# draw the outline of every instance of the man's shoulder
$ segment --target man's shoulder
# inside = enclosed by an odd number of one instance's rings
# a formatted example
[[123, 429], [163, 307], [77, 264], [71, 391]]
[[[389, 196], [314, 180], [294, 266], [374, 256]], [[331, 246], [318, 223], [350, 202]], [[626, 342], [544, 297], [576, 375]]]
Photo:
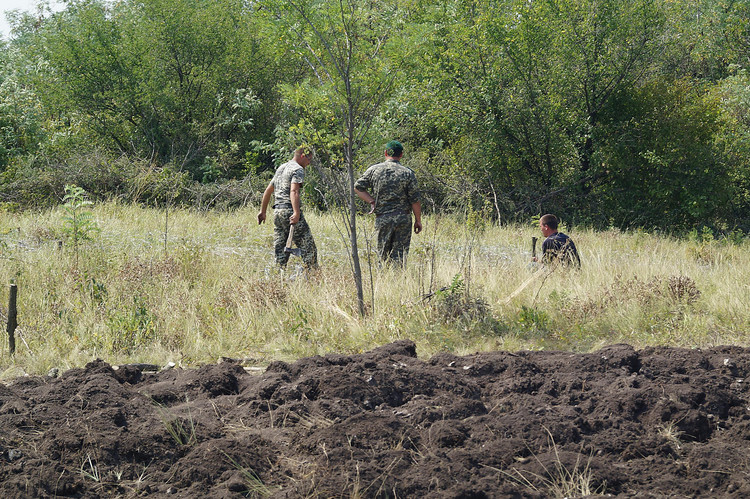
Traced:
[[373, 164], [367, 168], [367, 171], [372, 171], [381, 169], [389, 165], [388, 164], [387, 162], [381, 162], [379, 163]]
[[415, 174], [413, 170], [409, 167], [401, 164], [400, 163], [398, 164], [400, 171], [401, 171], [410, 176], [415, 176]]
[[550, 235], [544, 240], [543, 245], [545, 247], [557, 247], [561, 246], [567, 242], [570, 238], [565, 234], [560, 232], [557, 232]]
[[298, 176], [304, 176], [304, 168], [295, 161], [292, 160], [280, 166], [280, 171], [283, 171], [284, 175], [291, 177]]
[[371, 166], [366, 170], [372, 174], [380, 174], [390, 176], [406, 176], [415, 177], [413, 170], [403, 165], [399, 162], [393, 161], [385, 161]]
[[557, 240], [565, 240], [570, 239], [570, 237], [564, 233], [560, 232], [555, 233], [548, 236], [548, 239]]
[[288, 169], [291, 170], [302, 169], [304, 168], [295, 161], [293, 159], [283, 164], [278, 168], [280, 169], [284, 169], [284, 170]]
[[362, 175], [363, 178], [367, 177], [371, 178], [375, 176], [379, 176], [385, 173], [387, 170], [388, 165], [383, 162], [375, 164], [368, 167]]
[[399, 161], [387, 161], [384, 163], [391, 166], [395, 169], [400, 171], [404, 171], [412, 173], [414, 172], [408, 167], [404, 165]]
[[562, 233], [558, 233], [560, 236], [560, 240], [569, 244], [572, 245], [574, 244], [572, 238], [566, 234]]

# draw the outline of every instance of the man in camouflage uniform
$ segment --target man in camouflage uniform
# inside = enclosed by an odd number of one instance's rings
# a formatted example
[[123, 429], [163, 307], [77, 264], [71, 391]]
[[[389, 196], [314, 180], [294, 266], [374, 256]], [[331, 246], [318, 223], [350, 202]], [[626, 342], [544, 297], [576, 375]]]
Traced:
[[266, 220], [266, 210], [272, 195], [275, 195], [274, 212], [274, 245], [276, 262], [284, 269], [291, 254], [284, 252], [291, 224], [294, 225], [293, 243], [301, 250], [301, 257], [307, 268], [318, 268], [316, 245], [308, 225], [300, 210], [300, 199], [301, 189], [304, 179], [304, 168], [309, 165], [313, 155], [311, 146], [303, 145], [296, 149], [292, 160], [279, 166], [272, 180], [264, 192], [262, 199], [260, 211], [257, 216], [259, 225]]
[[403, 267], [410, 246], [412, 223], [411, 213], [414, 213], [414, 234], [422, 231], [420, 194], [415, 175], [411, 169], [401, 165], [399, 161], [403, 153], [403, 145], [394, 139], [386, 144], [385, 161], [369, 167], [354, 185], [355, 191], [360, 198], [371, 205], [371, 212], [376, 214], [375, 224], [378, 236], [377, 250], [382, 261], [397, 263]]

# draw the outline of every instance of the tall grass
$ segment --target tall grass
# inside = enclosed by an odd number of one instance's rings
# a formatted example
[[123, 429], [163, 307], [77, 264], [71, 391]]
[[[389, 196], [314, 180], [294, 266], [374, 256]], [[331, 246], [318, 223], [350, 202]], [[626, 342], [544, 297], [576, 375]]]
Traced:
[[[638, 347], [661, 344], [695, 347], [747, 343], [750, 312], [750, 244], [699, 237], [684, 240], [638, 232], [571, 230], [584, 262], [581, 271], [558, 270], [531, 283], [512, 300], [505, 300], [536, 271], [530, 265], [530, 237], [539, 235], [533, 226], [500, 226], [474, 221], [468, 225], [449, 216], [425, 216], [423, 233], [413, 237], [407, 269], [381, 268], [372, 252], [375, 244], [372, 218], [359, 220], [366, 297], [375, 297], [367, 317], [359, 319], [351, 272], [339, 216], [306, 212], [318, 246], [322, 270], [307, 276], [294, 256], [285, 272], [279, 272], [273, 263], [271, 225], [257, 226], [254, 206], [231, 212], [170, 211], [166, 252], [164, 242], [164, 211], [114, 203], [95, 205], [91, 210], [101, 232], [79, 248], [79, 264], [75, 266], [73, 248], [63, 243], [63, 210], [4, 214], [0, 219], [0, 277], [18, 283], [19, 314], [15, 357], [9, 357], [7, 334], [0, 334], [0, 367], [7, 376], [80, 366], [97, 357], [114, 364], [137, 362], [193, 366], [223, 357], [240, 358], [258, 364], [332, 352], [355, 353], [399, 339], [412, 338], [423, 358], [442, 350], [463, 354], [484, 350], [559, 349], [586, 351], [611, 343], [626, 342]], [[8, 286], [0, 284], [0, 311], [7, 317]]]

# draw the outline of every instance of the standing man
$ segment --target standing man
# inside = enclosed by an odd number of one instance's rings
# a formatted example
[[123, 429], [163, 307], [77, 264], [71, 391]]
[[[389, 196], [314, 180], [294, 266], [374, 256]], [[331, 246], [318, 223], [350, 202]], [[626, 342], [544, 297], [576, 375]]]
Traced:
[[377, 247], [380, 258], [384, 261], [391, 261], [403, 266], [409, 249], [411, 237], [411, 213], [414, 213], [413, 232], [417, 234], [422, 231], [420, 194], [415, 175], [411, 169], [403, 166], [399, 162], [403, 153], [403, 147], [400, 142], [393, 140], [386, 144], [384, 162], [370, 166], [354, 185], [355, 192], [362, 200], [371, 205], [371, 212], [376, 215], [375, 225], [378, 235]]
[[275, 195], [274, 212], [274, 246], [276, 262], [284, 269], [291, 254], [284, 251], [291, 225], [294, 226], [293, 241], [301, 251], [301, 257], [307, 268], [318, 268], [316, 245], [308, 225], [300, 210], [300, 195], [305, 173], [304, 168], [309, 165], [314, 153], [309, 145], [302, 145], [296, 149], [292, 160], [279, 166], [272, 180], [265, 190], [262, 199], [260, 211], [257, 216], [259, 225], [266, 220], [266, 210], [272, 195]]
[[[558, 263], [564, 265], [569, 265], [575, 267], [580, 268], [581, 264], [577, 249], [571, 238], [565, 234], [558, 231], [559, 220], [555, 215], [549, 214], [545, 214], [540, 218], [539, 225], [541, 231], [545, 239], [542, 245], [542, 262], [546, 264]], [[532, 260], [537, 261], [536, 256]]]

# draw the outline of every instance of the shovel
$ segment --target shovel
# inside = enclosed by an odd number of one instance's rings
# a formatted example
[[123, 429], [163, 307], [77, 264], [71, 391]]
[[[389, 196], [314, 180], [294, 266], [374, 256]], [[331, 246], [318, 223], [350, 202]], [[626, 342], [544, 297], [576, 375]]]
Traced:
[[285, 253], [289, 253], [297, 256], [301, 256], [301, 249], [297, 248], [292, 248], [293, 241], [293, 237], [295, 225], [290, 225], [289, 235], [284, 250]]

